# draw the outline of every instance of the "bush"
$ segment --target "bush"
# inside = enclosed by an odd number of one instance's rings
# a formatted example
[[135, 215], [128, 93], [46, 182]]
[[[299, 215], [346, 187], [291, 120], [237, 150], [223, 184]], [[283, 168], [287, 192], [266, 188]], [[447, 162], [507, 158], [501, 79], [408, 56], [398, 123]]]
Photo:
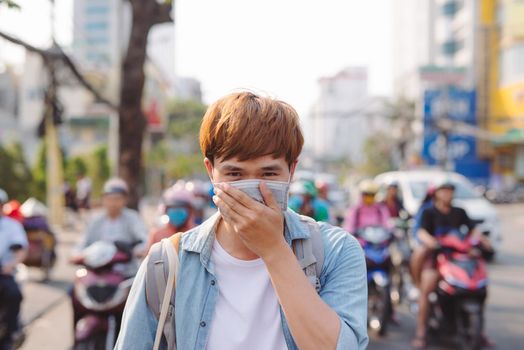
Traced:
[[4, 189], [12, 199], [16, 199], [21, 202], [28, 198], [31, 192], [32, 174], [25, 160], [23, 153], [22, 147], [19, 143], [6, 146], [0, 146], [0, 188]]

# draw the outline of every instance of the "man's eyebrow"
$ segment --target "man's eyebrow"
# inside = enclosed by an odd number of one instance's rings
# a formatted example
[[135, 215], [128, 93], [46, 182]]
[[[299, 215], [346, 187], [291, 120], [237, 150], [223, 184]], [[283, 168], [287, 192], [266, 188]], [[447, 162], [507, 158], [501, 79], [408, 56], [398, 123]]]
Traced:
[[282, 171], [283, 169], [280, 165], [276, 164], [275, 165], [271, 165], [264, 167], [261, 168], [262, 170], [267, 171]]
[[220, 166], [220, 168], [223, 171], [242, 171], [243, 169], [237, 166], [229, 164], [227, 164]]

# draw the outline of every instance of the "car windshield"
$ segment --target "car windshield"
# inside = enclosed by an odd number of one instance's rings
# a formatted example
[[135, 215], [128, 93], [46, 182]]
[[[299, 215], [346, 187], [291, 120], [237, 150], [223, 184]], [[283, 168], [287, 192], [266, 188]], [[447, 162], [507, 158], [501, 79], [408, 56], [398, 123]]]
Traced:
[[[460, 199], [475, 199], [479, 197], [479, 194], [477, 194], [472, 186], [468, 183], [462, 182], [452, 181], [455, 187], [455, 198]], [[431, 183], [432, 182], [426, 181], [414, 181], [410, 183], [410, 188], [414, 198], [420, 201], [424, 198]]]

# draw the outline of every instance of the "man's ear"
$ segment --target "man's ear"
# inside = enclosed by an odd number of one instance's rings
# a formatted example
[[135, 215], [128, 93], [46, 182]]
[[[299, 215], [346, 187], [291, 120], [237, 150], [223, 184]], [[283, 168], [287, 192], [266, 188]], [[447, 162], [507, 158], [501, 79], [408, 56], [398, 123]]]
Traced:
[[213, 165], [212, 161], [208, 158], [206, 157], [204, 160], [204, 164], [206, 168], [208, 175], [211, 181], [213, 182]]

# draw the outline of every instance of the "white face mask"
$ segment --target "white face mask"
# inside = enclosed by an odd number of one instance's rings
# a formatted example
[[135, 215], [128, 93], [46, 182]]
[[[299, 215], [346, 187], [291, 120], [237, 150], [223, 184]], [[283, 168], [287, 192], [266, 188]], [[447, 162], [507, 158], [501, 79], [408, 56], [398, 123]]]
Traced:
[[260, 191], [260, 183], [264, 181], [281, 209], [283, 211], [287, 210], [287, 206], [289, 189], [290, 182], [278, 181], [274, 181], [255, 179], [251, 179], [247, 180], [241, 180], [237, 181], [227, 182], [226, 183], [244, 192], [251, 198], [265, 205], [262, 195]]

